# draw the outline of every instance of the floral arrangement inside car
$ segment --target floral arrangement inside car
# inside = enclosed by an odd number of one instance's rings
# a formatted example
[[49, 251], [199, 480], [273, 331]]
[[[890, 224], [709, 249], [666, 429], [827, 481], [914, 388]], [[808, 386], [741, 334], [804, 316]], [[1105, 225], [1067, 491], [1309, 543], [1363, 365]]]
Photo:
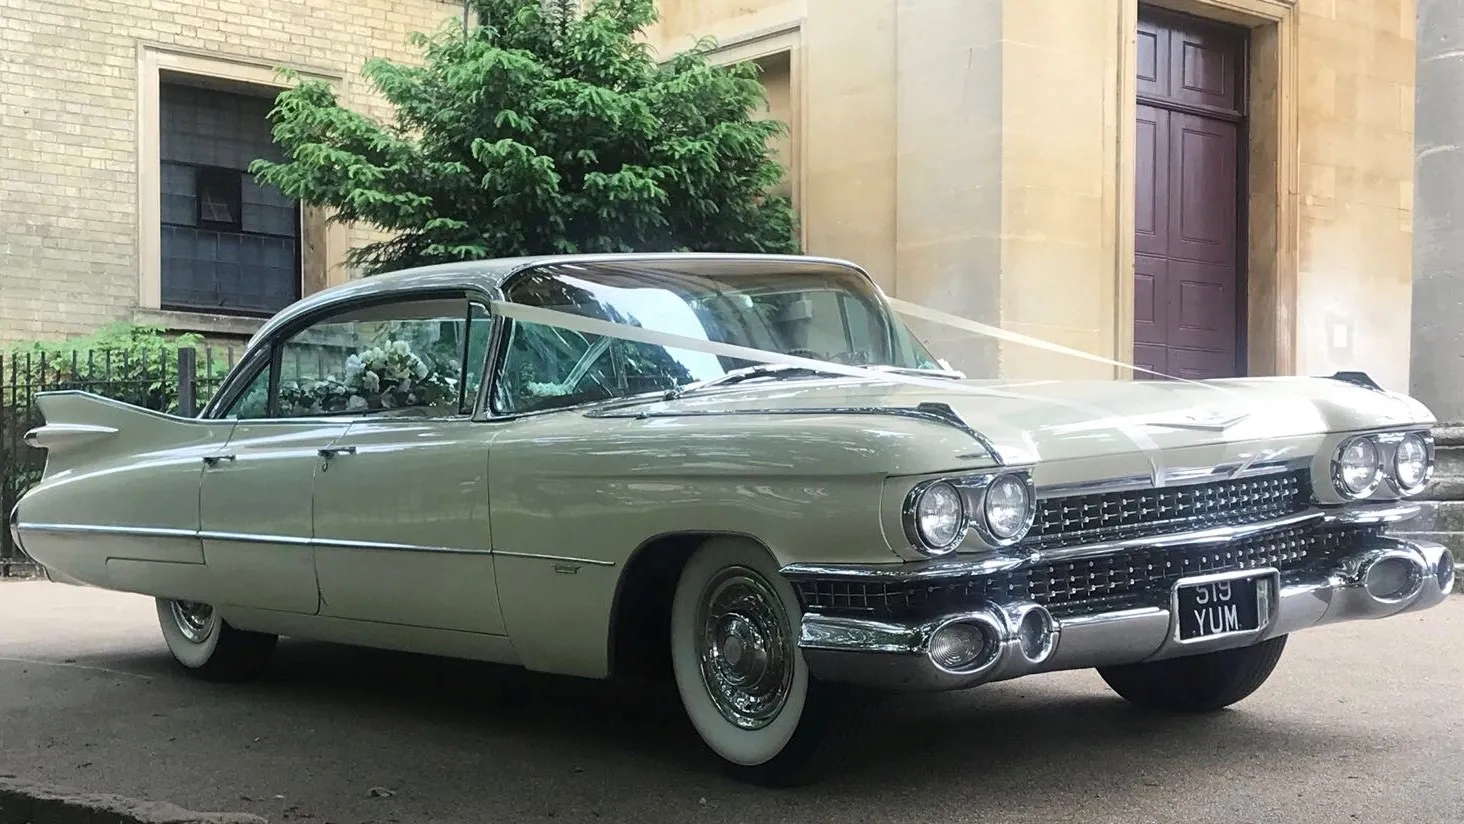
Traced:
[[376, 410], [406, 409], [435, 406], [456, 395], [454, 379], [414, 353], [407, 341], [398, 339], [347, 356], [339, 376], [283, 380], [279, 391], [282, 405], [297, 416]]
[[[1338, 622], [1388, 618], [1437, 607], [1455, 587], [1456, 559], [1443, 544], [1396, 532], [1434, 476], [1433, 414], [1414, 399], [1355, 374], [1192, 381], [976, 381], [952, 370], [912, 334], [899, 313], [940, 314], [888, 298], [856, 264], [818, 257], [719, 254], [567, 255], [457, 263], [383, 274], [320, 291], [271, 317], [198, 418], [166, 415], [77, 391], [40, 394], [44, 423], [25, 437], [48, 454], [45, 473], [11, 514], [18, 543], [53, 579], [152, 596], [170, 654], [192, 676], [237, 682], [264, 673], [279, 635], [486, 660], [579, 677], [654, 676], [670, 681], [695, 731], [726, 768], [745, 781], [778, 786], [812, 780], [847, 754], [870, 696], [890, 692], [961, 689], [1058, 670], [1095, 669], [1116, 694], [1142, 709], [1206, 713], [1241, 702], [1270, 678], [1291, 635]], [[328, 380], [297, 383], [310, 359], [341, 366]], [[385, 345], [368, 330], [411, 328]]]

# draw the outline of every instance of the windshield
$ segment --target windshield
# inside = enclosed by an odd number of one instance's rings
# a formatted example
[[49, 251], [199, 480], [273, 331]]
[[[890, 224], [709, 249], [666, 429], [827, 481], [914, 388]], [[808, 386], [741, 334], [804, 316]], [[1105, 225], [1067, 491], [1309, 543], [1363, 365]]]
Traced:
[[[920, 369], [940, 369], [934, 358], [883, 305], [875, 288], [858, 272], [834, 266], [791, 265], [779, 270], [761, 265], [713, 273], [673, 271], [666, 268], [565, 266], [545, 268], [514, 279], [504, 295], [512, 302], [708, 341], [845, 364]], [[493, 405], [497, 414], [513, 414], [668, 390], [693, 382], [713, 379], [757, 362], [586, 334], [512, 319]]]

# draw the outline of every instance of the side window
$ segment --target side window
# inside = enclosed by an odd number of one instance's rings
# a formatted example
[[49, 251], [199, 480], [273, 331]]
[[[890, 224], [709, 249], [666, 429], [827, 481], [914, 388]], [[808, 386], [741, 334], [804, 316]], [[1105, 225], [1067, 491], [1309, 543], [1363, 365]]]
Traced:
[[269, 417], [269, 399], [270, 379], [273, 371], [271, 365], [267, 364], [254, 377], [247, 386], [234, 400], [230, 408], [222, 415], [226, 419], [256, 419]]
[[[401, 300], [355, 307], [326, 316], [275, 345], [279, 377], [273, 417], [286, 418], [341, 414], [383, 414], [441, 417], [469, 414], [483, 376], [483, 361], [490, 330], [490, 318], [485, 306], [460, 298]], [[263, 417], [268, 415], [270, 375], [268, 367], [251, 383], [228, 414], [232, 417]]]

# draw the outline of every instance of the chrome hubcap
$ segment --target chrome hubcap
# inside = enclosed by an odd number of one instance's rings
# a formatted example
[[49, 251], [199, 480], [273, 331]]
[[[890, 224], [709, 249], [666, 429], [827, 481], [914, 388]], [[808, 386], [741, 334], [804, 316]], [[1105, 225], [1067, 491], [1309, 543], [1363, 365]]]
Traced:
[[212, 608], [206, 604], [190, 601], [171, 601], [170, 607], [173, 618], [181, 633], [191, 642], [200, 643], [208, 637], [213, 614]]
[[792, 684], [794, 645], [780, 601], [768, 583], [754, 571], [738, 566], [721, 571], [705, 588], [698, 614], [698, 652], [702, 679], [717, 709], [727, 720], [742, 729], [760, 729], [773, 721], [785, 704]]

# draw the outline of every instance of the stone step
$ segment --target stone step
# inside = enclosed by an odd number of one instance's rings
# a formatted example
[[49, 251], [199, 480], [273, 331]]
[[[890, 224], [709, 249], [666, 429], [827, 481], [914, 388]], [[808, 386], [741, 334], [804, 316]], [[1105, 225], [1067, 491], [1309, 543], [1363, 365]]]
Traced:
[[1432, 428], [1432, 432], [1437, 447], [1451, 447], [1464, 446], [1464, 423], [1441, 423]]
[[1464, 445], [1456, 445], [1440, 446], [1436, 445], [1435, 454], [1435, 477], [1464, 478]]
[[1394, 531], [1441, 532], [1464, 532], [1464, 501], [1419, 501], [1420, 511], [1418, 517], [1399, 523]]
[[1434, 501], [1438, 502], [1455, 501], [1464, 501], [1464, 477], [1458, 477], [1436, 476], [1427, 489], [1417, 497], [1421, 501]]

